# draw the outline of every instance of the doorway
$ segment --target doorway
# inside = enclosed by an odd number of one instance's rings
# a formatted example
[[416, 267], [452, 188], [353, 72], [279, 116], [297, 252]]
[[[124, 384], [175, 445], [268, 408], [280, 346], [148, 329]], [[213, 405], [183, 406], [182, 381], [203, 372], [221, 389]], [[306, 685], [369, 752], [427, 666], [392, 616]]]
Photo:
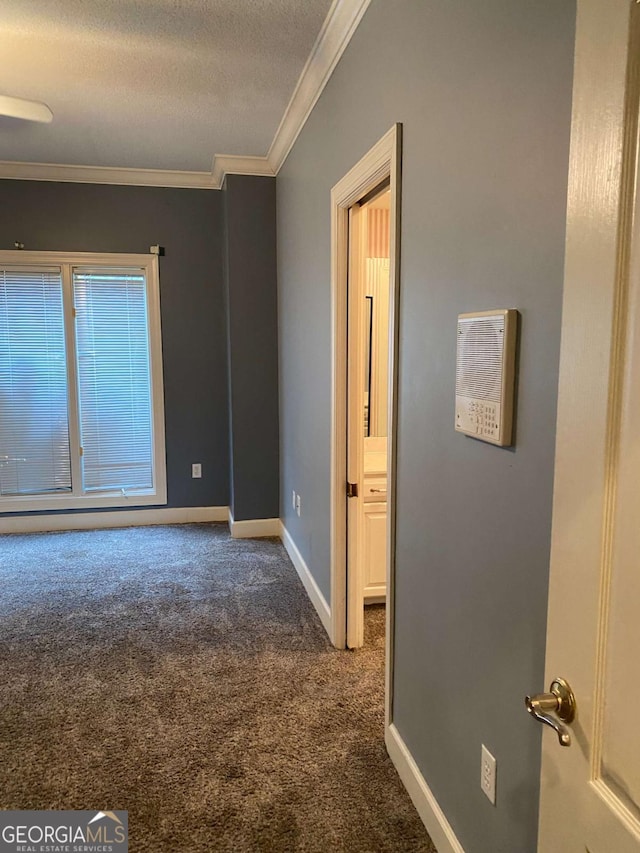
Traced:
[[386, 599], [388, 410], [389, 406], [389, 312], [390, 188], [387, 180], [349, 209], [349, 223], [347, 379], [347, 647], [356, 649], [364, 644], [365, 613], [370, 624], [379, 624]]
[[[364, 484], [365, 422], [369, 433], [365, 438], [378, 439], [383, 437], [370, 434], [386, 418], [386, 435], [377, 452], [386, 476], [386, 513], [382, 521], [385, 616], [386, 704], [387, 725], [391, 719], [394, 570], [395, 538], [395, 435], [397, 383], [398, 305], [401, 150], [401, 125], [395, 125], [333, 188], [331, 196], [332, 233], [332, 313], [333, 421], [331, 459], [331, 640], [337, 648], [362, 646], [364, 631], [364, 577], [354, 579], [351, 575], [354, 553], [359, 554], [357, 535], [348, 536], [348, 530], [358, 502], [363, 505]], [[349, 358], [349, 341], [357, 332], [359, 341], [364, 342], [367, 317], [373, 328], [375, 308], [369, 315], [364, 289], [359, 290], [361, 301], [355, 311], [350, 304], [350, 280], [360, 272], [350, 269], [352, 259], [366, 256], [355, 252], [351, 242], [366, 243], [367, 221], [362, 212], [368, 210], [368, 204], [385, 193], [388, 197], [381, 204], [388, 204], [388, 300], [386, 378], [386, 404], [372, 386], [365, 392], [366, 347], [361, 347], [354, 361]], [[359, 440], [349, 447], [349, 424], [359, 431]], [[347, 499], [347, 492], [354, 493], [354, 486], [358, 496]], [[372, 579], [370, 599], [376, 598]], [[371, 492], [371, 497], [382, 497], [382, 493]], [[367, 448], [373, 452], [373, 442]], [[360, 481], [348, 477], [360, 476]]]

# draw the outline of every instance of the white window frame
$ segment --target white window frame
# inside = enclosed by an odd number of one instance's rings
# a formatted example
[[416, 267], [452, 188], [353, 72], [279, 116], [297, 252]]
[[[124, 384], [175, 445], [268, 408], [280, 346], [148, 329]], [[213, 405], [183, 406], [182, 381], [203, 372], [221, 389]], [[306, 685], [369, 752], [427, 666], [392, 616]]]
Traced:
[[[104, 508], [131, 508], [149, 505], [160, 506], [167, 502], [164, 397], [158, 256], [150, 254], [33, 252], [21, 251], [0, 251], [0, 266], [61, 267], [67, 366], [68, 407], [72, 492], [56, 495], [0, 496], [0, 514], [32, 511]], [[125, 495], [118, 491], [84, 493], [82, 487], [77, 371], [72, 272], [74, 267], [82, 266], [120, 268], [132, 267], [144, 270], [146, 280], [152, 401], [153, 461], [153, 484], [150, 489], [128, 489]]]

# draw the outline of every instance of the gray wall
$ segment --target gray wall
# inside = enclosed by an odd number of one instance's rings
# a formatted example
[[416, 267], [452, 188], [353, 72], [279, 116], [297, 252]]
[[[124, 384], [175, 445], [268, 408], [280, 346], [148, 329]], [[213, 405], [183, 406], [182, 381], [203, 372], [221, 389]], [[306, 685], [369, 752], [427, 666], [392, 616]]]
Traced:
[[228, 331], [231, 497], [230, 505], [235, 520], [278, 518], [279, 511], [278, 371], [276, 253], [276, 180], [268, 177], [231, 175], [226, 178], [223, 192], [225, 213], [225, 272]]
[[[223, 220], [222, 193], [211, 191], [2, 180], [0, 184], [0, 249], [13, 249], [14, 240], [23, 241], [27, 250], [146, 253], [154, 243], [164, 246], [167, 254], [160, 259], [160, 274], [165, 400], [168, 507], [228, 505], [228, 444], [226, 338], [222, 268]], [[200, 461], [204, 467], [202, 480], [191, 479], [191, 463]]]
[[[455, 3], [438, 0], [374, 0], [278, 177], [278, 202], [282, 516], [327, 600], [329, 596], [331, 341], [329, 193], [330, 189], [397, 120], [404, 124], [398, 474], [398, 510], [394, 716], [397, 727], [468, 853], [532, 853], [536, 848], [540, 731], [523, 709], [524, 693], [542, 689], [547, 595], [575, 7], [573, 0], [461, 0]], [[456, 314], [498, 307], [517, 307], [522, 319], [516, 449], [499, 449], [453, 432]], [[494, 808], [479, 790], [480, 752], [483, 741], [498, 760], [498, 802]], [[292, 488], [302, 494], [303, 517], [296, 518], [289, 501]]]

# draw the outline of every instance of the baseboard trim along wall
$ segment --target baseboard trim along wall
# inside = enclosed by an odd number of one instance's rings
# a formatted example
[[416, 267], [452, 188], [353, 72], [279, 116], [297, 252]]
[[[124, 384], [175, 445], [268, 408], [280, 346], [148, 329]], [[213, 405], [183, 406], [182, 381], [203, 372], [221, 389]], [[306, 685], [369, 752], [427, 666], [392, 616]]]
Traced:
[[228, 517], [228, 507], [204, 507], [162, 508], [101, 512], [23, 516], [0, 518], [0, 534], [112, 528], [136, 526], [189, 523], [226, 522]]
[[235, 521], [229, 509], [228, 514], [228, 522], [232, 538], [247, 538], [280, 537], [280, 518], [261, 519], [245, 520]]
[[281, 522], [280, 527], [280, 537], [298, 575], [329, 637], [331, 637], [331, 615], [330, 608], [295, 543], [285, 526]]
[[439, 853], [465, 853], [445, 815], [426, 782], [412, 756], [393, 722], [385, 731], [385, 741], [389, 755], [415, 807]]

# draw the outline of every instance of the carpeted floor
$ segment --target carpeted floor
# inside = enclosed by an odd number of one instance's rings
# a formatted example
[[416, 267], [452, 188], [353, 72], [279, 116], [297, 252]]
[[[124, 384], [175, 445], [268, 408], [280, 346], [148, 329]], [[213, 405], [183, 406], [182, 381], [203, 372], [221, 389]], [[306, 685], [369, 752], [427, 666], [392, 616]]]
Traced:
[[431, 853], [434, 849], [386, 754], [383, 739], [383, 609], [367, 615], [368, 646], [356, 653], [333, 650], [280, 543], [275, 540], [231, 540], [225, 525], [184, 526], [0, 536], [0, 809], [128, 809], [131, 853], [199, 853], [203, 851], [269, 851]]

